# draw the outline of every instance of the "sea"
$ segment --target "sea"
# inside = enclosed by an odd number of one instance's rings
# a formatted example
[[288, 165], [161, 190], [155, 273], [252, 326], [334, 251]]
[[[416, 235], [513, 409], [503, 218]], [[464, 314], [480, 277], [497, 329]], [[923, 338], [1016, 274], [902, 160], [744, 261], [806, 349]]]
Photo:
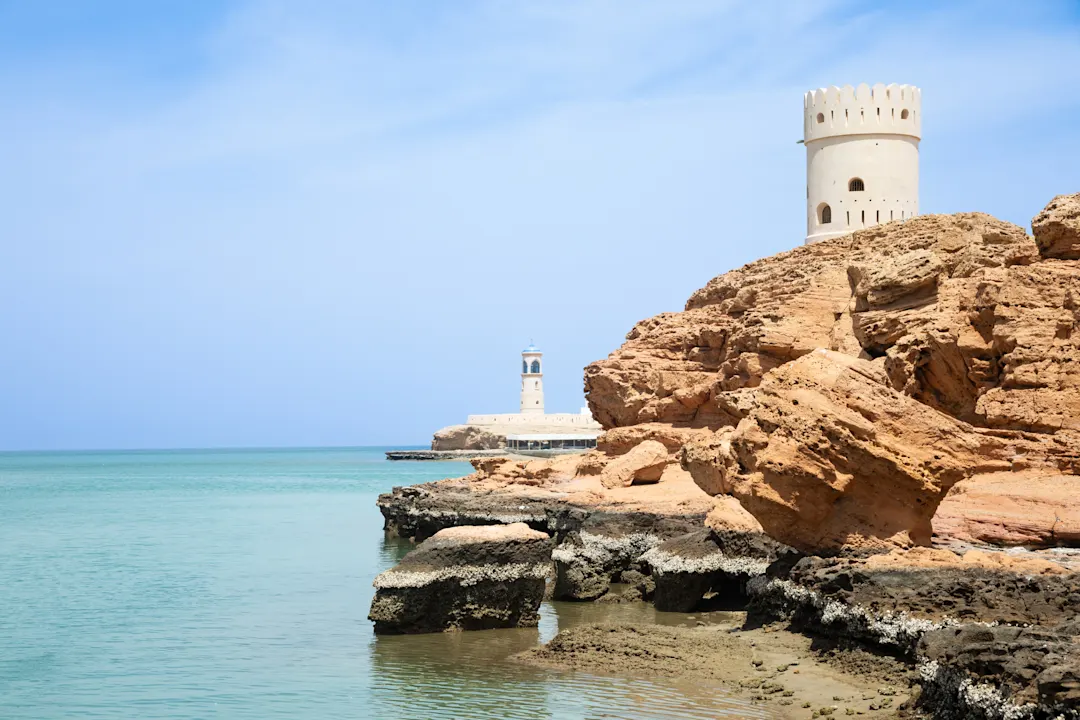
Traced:
[[408, 541], [385, 536], [375, 498], [393, 487], [465, 475], [472, 468], [461, 462], [388, 462], [381, 447], [311, 449], [0, 453], [0, 719], [120, 718], [189, 720], [299, 718], [326, 719], [624, 718], [629, 719], [770, 718], [768, 711], [727, 695], [723, 688], [681, 679], [610, 677], [586, 672], [542, 670], [507, 659], [550, 638], [560, 629], [584, 622], [695, 624], [694, 616], [655, 612], [649, 605], [544, 602], [539, 628], [376, 638], [367, 617], [376, 574], [389, 568], [413, 546]]

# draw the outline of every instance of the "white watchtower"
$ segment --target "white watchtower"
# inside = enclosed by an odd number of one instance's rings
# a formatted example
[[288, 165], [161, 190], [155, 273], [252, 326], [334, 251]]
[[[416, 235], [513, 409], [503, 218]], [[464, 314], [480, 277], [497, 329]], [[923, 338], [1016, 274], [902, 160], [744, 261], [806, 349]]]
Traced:
[[525, 414], [544, 414], [544, 404], [542, 378], [543, 377], [542, 354], [534, 345], [530, 344], [522, 353], [522, 379], [520, 413]]
[[918, 214], [918, 183], [919, 143], [921, 136], [921, 90], [910, 85], [859, 84], [858, 88], [833, 86], [808, 92], [804, 95], [804, 139], [807, 155], [807, 244], [844, 235], [859, 229], [894, 220], [905, 220]]

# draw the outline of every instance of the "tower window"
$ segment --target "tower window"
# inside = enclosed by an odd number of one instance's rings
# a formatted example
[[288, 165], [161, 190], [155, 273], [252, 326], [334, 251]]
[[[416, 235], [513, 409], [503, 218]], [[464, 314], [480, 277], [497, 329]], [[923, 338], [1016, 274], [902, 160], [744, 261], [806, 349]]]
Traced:
[[819, 224], [824, 225], [830, 224], [832, 221], [832, 216], [831, 207], [827, 204], [822, 203], [818, 209], [818, 218]]
[[538, 360], [533, 360], [531, 364], [531, 373], [536, 374], [540, 374], [540, 364]]
[[909, 111], [907, 109], [903, 109], [901, 113], [901, 119], [908, 119], [909, 115]]
[[522, 360], [522, 373], [527, 375], [528, 371], [528, 364], [526, 360]]
[[862, 211], [861, 212], [861, 224], [865, 226], [865, 210], [864, 210]]
[[816, 117], [817, 122], [820, 123], [824, 123], [825, 118], [823, 113], [818, 113]]
[[864, 181], [860, 178], [852, 178], [848, 184], [849, 191], [856, 192], [861, 192], [865, 190], [865, 186]]

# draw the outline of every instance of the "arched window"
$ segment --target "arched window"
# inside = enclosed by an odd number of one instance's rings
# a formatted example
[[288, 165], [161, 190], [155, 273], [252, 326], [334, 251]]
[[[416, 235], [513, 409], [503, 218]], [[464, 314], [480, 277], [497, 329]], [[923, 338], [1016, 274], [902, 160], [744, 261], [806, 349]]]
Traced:
[[909, 115], [909, 111], [907, 109], [903, 109], [901, 113], [901, 119], [908, 119]]
[[540, 364], [538, 360], [533, 360], [531, 364], [531, 373], [536, 374], [540, 374]]
[[831, 207], [827, 204], [822, 203], [818, 208], [819, 224], [824, 225], [830, 224], [832, 221]]
[[522, 372], [523, 374], [527, 374], [529, 370], [528, 369], [528, 364], [526, 360], [522, 360]]
[[534, 384], [534, 389], [536, 389], [538, 390], [540, 385], [539, 381], [535, 381]]
[[860, 192], [865, 190], [865, 186], [864, 181], [860, 178], [853, 178], [848, 182], [849, 191], [856, 192]]
[[816, 117], [817, 122], [820, 123], [824, 123], [824, 114], [822, 113], [818, 113]]

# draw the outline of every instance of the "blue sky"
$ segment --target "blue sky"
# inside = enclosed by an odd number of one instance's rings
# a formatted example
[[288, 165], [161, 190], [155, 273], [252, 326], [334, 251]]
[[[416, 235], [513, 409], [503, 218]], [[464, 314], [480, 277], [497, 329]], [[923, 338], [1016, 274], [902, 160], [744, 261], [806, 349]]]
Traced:
[[545, 350], [548, 410], [575, 411], [582, 403], [581, 368], [614, 349], [637, 320], [680, 308], [692, 291], [720, 272], [799, 244], [805, 233], [801, 93], [830, 83], [907, 82], [923, 87], [921, 209], [925, 212], [985, 211], [1023, 226], [1055, 194], [1080, 191], [1080, 2], [910, 2], [643, 0], [320, 2], [190, 0], [180, 3], [0, 0], [0, 449], [105, 448], [425, 443], [433, 429], [473, 413], [515, 410], [520, 349], [532, 339]]

